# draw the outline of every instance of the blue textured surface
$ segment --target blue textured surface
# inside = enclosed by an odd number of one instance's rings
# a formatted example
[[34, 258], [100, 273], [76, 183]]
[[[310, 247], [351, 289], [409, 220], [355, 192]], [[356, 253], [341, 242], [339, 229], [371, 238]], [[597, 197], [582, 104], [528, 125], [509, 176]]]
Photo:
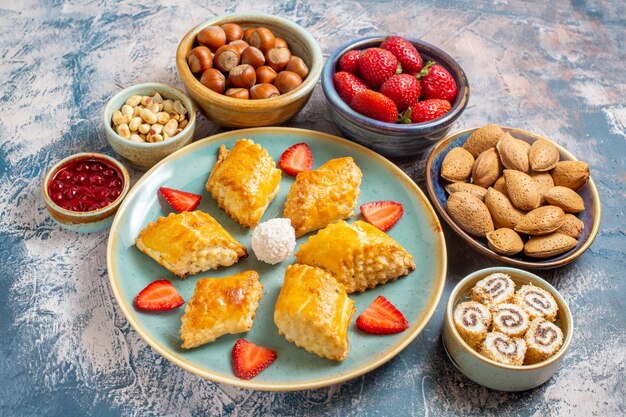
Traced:
[[[576, 0], [571, 2], [483, 1], [350, 1], [338, 2], [243, 0], [225, 6], [216, 2], [175, 0], [161, 3], [139, 0], [124, 5], [111, 1], [28, 1], [3, 3], [0, 10], [2, 22], [0, 96], [2, 104], [0, 115], [0, 257], [3, 267], [0, 282], [0, 416], [149, 415], [295, 415], [304, 416], [461, 415], [625, 415], [626, 357], [624, 195], [625, 183], [626, 127], [626, 24], [623, 0]], [[498, 393], [476, 385], [457, 372], [445, 356], [440, 341], [443, 303], [423, 333], [390, 363], [363, 377], [329, 388], [285, 394], [254, 392], [205, 381], [163, 360], [132, 331], [112, 297], [106, 270], [106, 233], [77, 234], [60, 229], [48, 216], [40, 193], [40, 182], [47, 168], [62, 157], [80, 151], [112, 152], [106, 141], [99, 115], [107, 100], [121, 88], [140, 82], [161, 82], [182, 87], [175, 71], [174, 55], [179, 39], [192, 27], [215, 14], [255, 11], [278, 14], [305, 26], [320, 43], [326, 55], [352, 38], [383, 33], [405, 34], [432, 43], [459, 60], [472, 86], [471, 102], [452, 130], [495, 123], [527, 129], [552, 139], [589, 163], [602, 199], [604, 215], [600, 233], [591, 248], [575, 262], [560, 269], [537, 272], [560, 290], [571, 307], [577, 332], [561, 369], [546, 385], [524, 393]], [[449, 259], [446, 295], [462, 276], [495, 263], [465, 246], [449, 228], [445, 228]], [[335, 133], [319, 84], [308, 106], [288, 125]], [[408, 158], [395, 161], [423, 188], [424, 161]], [[218, 128], [199, 115], [196, 139], [218, 132]]]

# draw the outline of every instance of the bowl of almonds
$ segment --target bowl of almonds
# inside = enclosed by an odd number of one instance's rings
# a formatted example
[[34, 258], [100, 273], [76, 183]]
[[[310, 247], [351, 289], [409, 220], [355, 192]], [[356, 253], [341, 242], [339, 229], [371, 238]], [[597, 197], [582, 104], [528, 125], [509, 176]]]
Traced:
[[563, 147], [539, 135], [524, 130], [491, 125], [459, 131], [443, 139], [432, 149], [426, 164], [427, 189], [435, 208], [452, 229], [474, 248], [486, 255], [509, 265], [537, 269], [563, 266], [582, 254], [592, 243], [600, 227], [601, 207], [597, 189], [590, 176], [589, 165], [577, 159]]
[[181, 91], [168, 85], [157, 83], [144, 83], [129, 87], [117, 93], [108, 101], [103, 113], [103, 119], [106, 135], [111, 147], [131, 165], [142, 170], [147, 170], [170, 154], [188, 144], [192, 142], [196, 120], [196, 106], [189, 97]]

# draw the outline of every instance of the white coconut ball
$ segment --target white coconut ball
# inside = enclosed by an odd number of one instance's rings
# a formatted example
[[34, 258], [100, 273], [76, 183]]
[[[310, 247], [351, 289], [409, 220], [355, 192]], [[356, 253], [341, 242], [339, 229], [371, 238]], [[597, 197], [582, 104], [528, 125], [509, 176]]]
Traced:
[[275, 264], [284, 261], [293, 253], [296, 244], [295, 231], [291, 224], [291, 220], [284, 218], [275, 218], [259, 224], [253, 231], [251, 238], [251, 245], [256, 257], [260, 260], [269, 264]]

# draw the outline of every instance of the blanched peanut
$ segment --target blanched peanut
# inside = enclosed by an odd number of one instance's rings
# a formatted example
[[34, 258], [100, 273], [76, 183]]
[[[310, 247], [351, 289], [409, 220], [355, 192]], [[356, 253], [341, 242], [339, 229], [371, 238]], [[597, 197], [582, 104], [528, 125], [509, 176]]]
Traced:
[[144, 108], [143, 110], [142, 108], [140, 115], [143, 120], [147, 123], [149, 124], [153, 124], [157, 122], [157, 117], [155, 113], [146, 108]]
[[163, 101], [163, 111], [170, 113], [170, 112], [174, 111], [174, 102], [171, 100], [167, 99]]
[[150, 124], [144, 123], [145, 124], [141, 124], [138, 129], [141, 134], [148, 134], [151, 128]]
[[161, 133], [163, 129], [163, 125], [157, 123], [152, 125], [150, 130], [150, 134], [154, 135], [155, 134], [161, 134]]
[[115, 112], [114, 110], [112, 117], [112, 121], [116, 126], [120, 124], [121, 124], [120, 121], [123, 117], [121, 111], [117, 110]]
[[133, 117], [136, 117], [140, 115], [140, 112], [142, 108], [138, 106], [136, 106], [132, 109], [134, 110], [133, 115]]
[[146, 106], [150, 105], [153, 102], [151, 97], [147, 96], [142, 96], [141, 101], [141, 105]]
[[156, 103], [159, 104], [163, 103], [163, 99], [161, 95], [157, 92], [152, 96], [152, 100]]
[[161, 110], [160, 109], [159, 104], [155, 103], [149, 104], [146, 108], [156, 114], [157, 113]]
[[178, 127], [178, 121], [174, 119], [170, 119], [165, 125], [163, 129], [164, 136], [165, 135], [167, 135], [171, 137], [174, 136]]
[[179, 118], [179, 114], [174, 111], [172, 111], [168, 113], [170, 117], [170, 119], [177, 120], [177, 122]]
[[136, 134], [132, 134], [129, 139], [130, 140], [134, 142], [141, 143], [145, 142], [144, 141], [140, 136]]
[[188, 124], [188, 120], [186, 119], [180, 122], [178, 126], [180, 129], [184, 129], [187, 125]]
[[129, 126], [125, 123], [123, 123], [119, 125], [116, 130], [118, 134], [122, 137], [126, 139], [130, 138], [130, 133]]
[[178, 99], [174, 103], [174, 111], [175, 111], [180, 114], [184, 114], [183, 115], [187, 113], [187, 110]]
[[170, 136], [165, 133], [162, 133], [163, 139], [164, 141], [168, 141], [166, 140], [170, 139]]
[[185, 121], [186, 116], [187, 115], [180, 113], [178, 119], [179, 123], [183, 121], [184, 119]]
[[168, 113], [164, 112], [161, 112], [157, 113], [157, 122], [164, 125], [170, 120], [170, 117]]
[[130, 97], [129, 97], [126, 102], [125, 104], [131, 106], [131, 107], [135, 107], [139, 105], [142, 97], [138, 95], [134, 95]]
[[138, 130], [140, 125], [142, 124], [142, 118], [140, 117], [134, 117], [131, 120], [129, 124], [129, 128], [131, 132], [134, 132]]
[[155, 135], [149, 134], [147, 137], [147, 142], [151, 142], [151, 143], [164, 141], [163, 140], [163, 137], [159, 134], [153, 134]]
[[131, 118], [133, 117], [134, 111], [133, 107], [130, 106], [125, 104], [125, 105], [122, 106], [121, 111], [124, 116], [127, 116]]

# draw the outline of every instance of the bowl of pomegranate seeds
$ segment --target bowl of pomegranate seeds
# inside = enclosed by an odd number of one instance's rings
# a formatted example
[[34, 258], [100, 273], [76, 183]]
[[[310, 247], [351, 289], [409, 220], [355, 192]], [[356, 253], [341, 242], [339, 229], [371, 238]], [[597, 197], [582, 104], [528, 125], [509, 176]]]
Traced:
[[417, 39], [398, 36], [376, 36], [362, 38], [345, 44], [336, 50], [329, 58], [322, 72], [322, 87], [329, 104], [331, 117], [343, 135], [384, 155], [393, 157], [419, 155], [446, 135], [452, 124], [463, 112], [469, 100], [469, 83], [463, 70], [453, 58], [439, 48]]

